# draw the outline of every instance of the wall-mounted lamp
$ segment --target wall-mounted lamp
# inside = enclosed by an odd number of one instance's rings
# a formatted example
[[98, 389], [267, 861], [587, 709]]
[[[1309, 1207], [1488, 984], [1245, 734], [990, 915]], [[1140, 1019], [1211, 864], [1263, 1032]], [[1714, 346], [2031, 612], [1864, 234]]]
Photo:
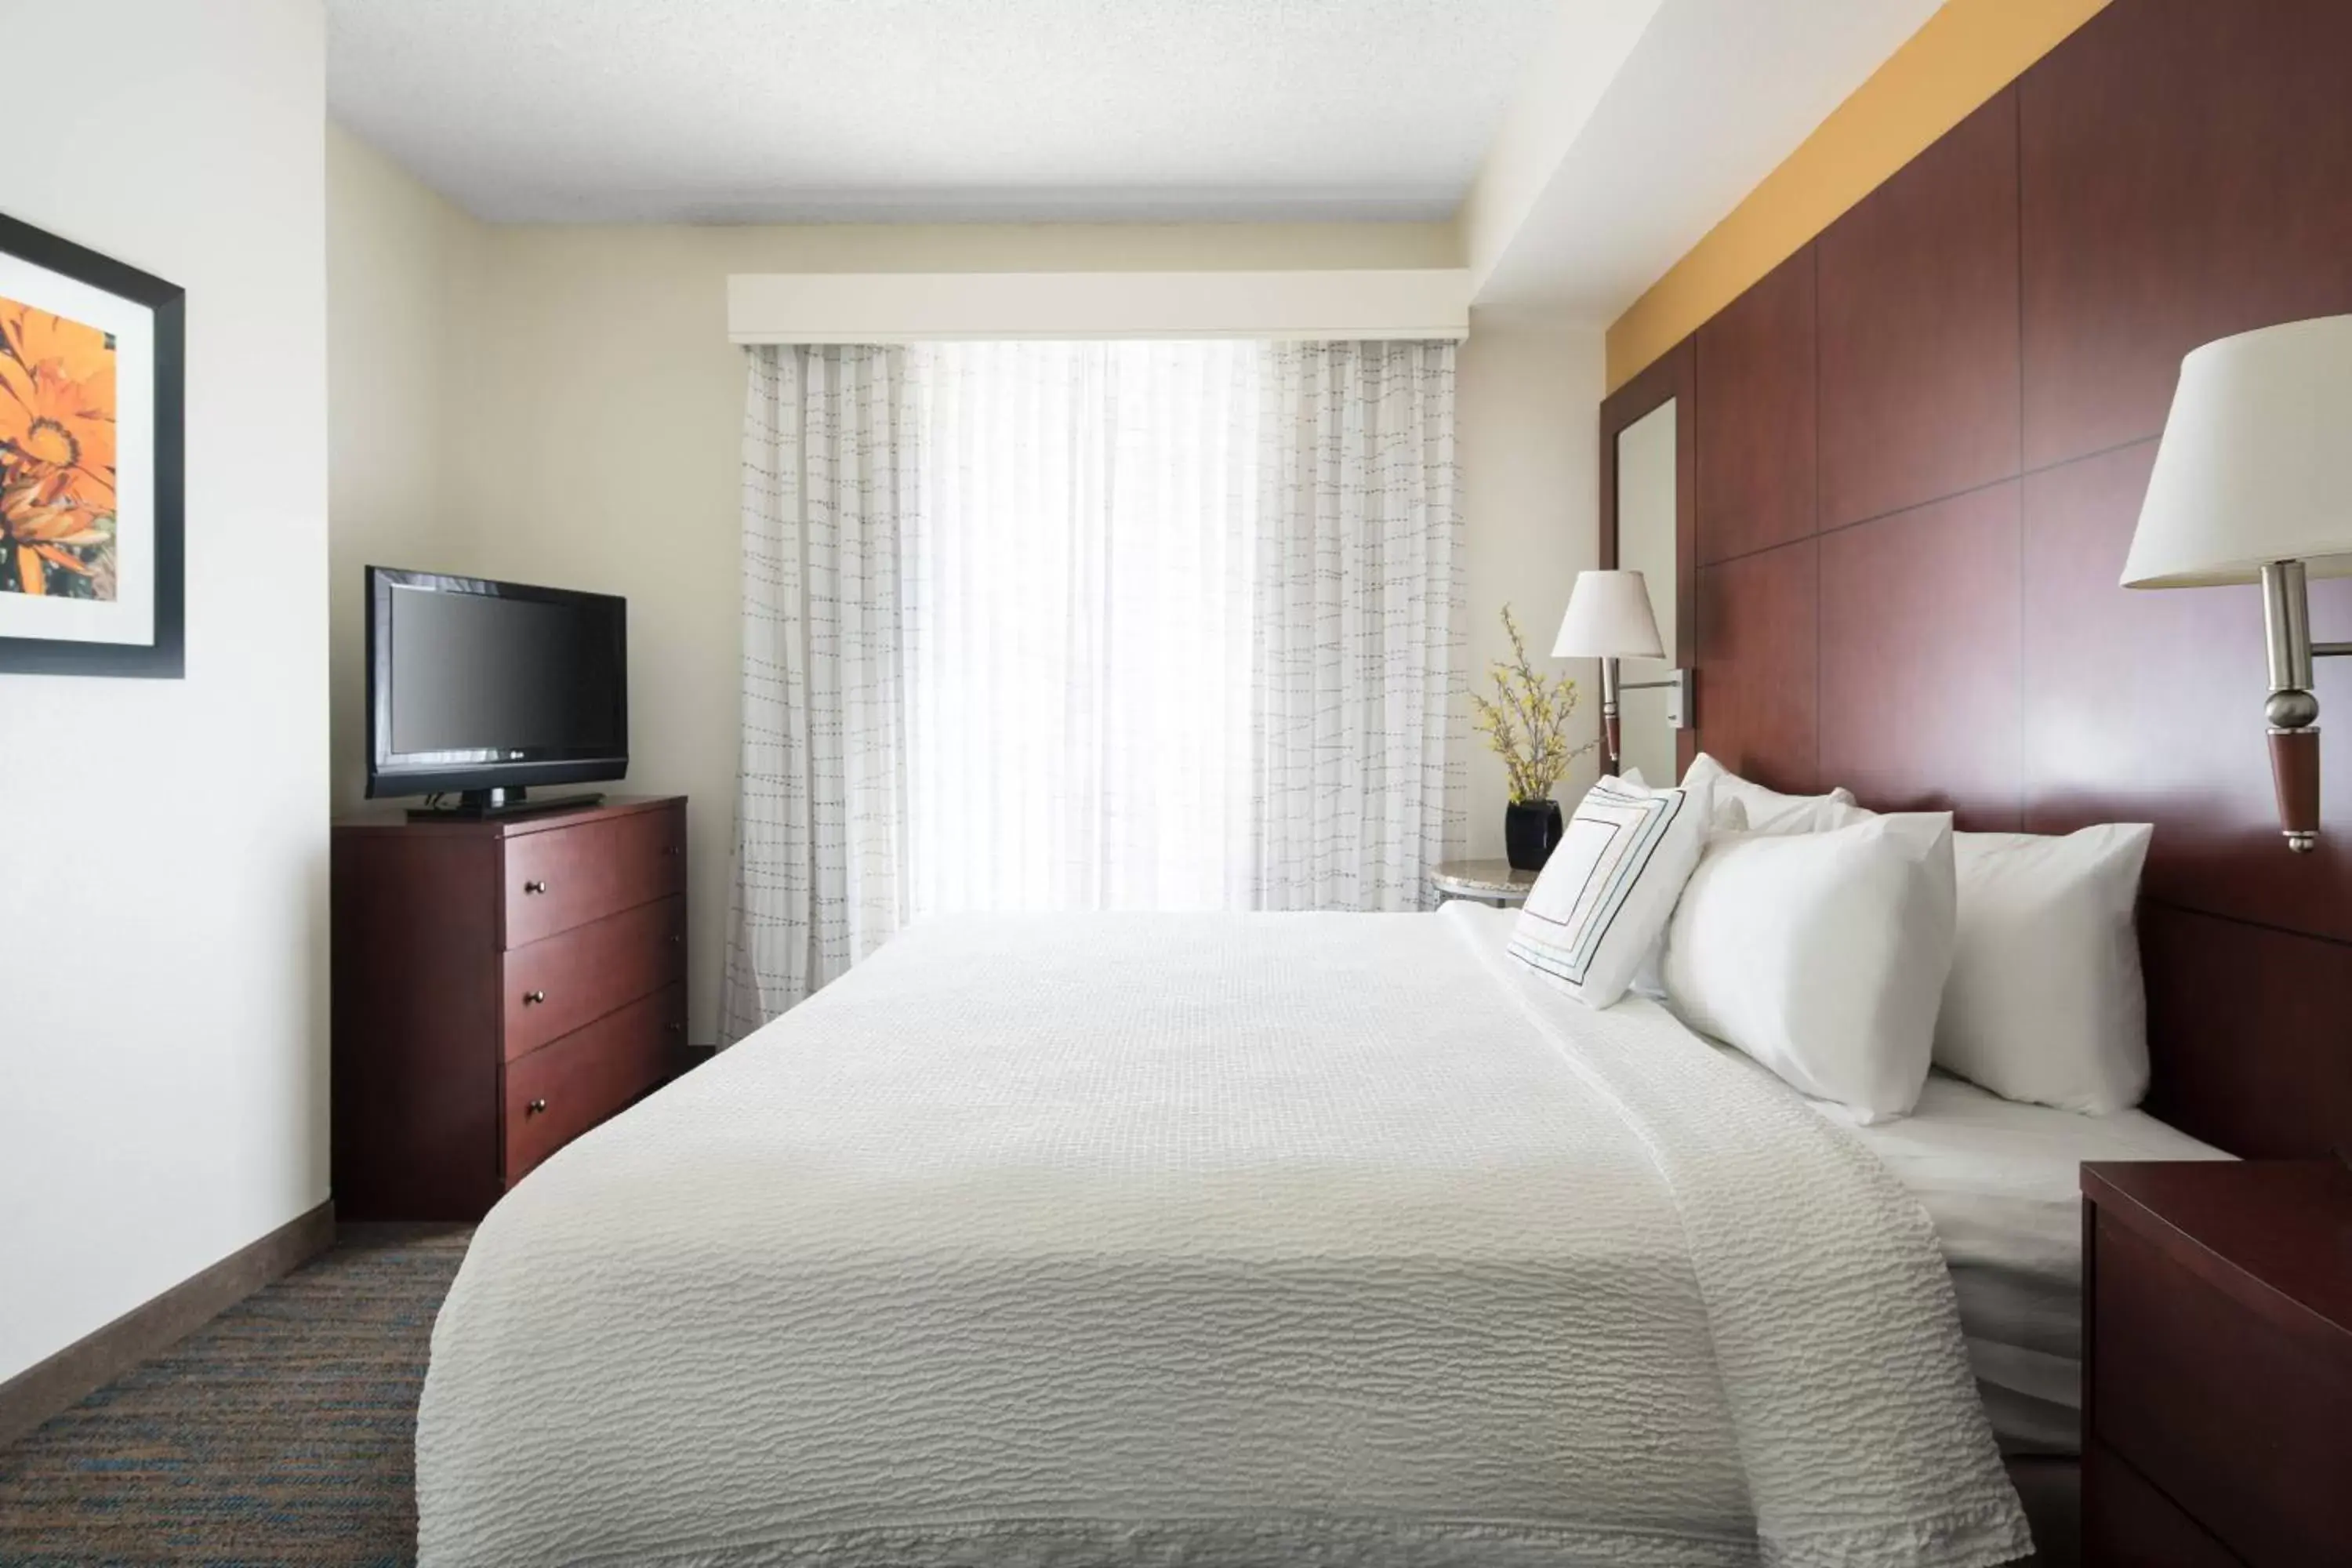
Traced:
[[2306, 577], [2352, 575], [2352, 316], [2334, 316], [2265, 328], [2210, 342], [2186, 356], [2122, 579], [2127, 588], [2169, 588], [2261, 582], [2263, 589], [2271, 692], [2265, 709], [2281, 827], [2292, 850], [2314, 849], [2319, 827], [2318, 701], [2312, 689], [2314, 657], [2352, 654], [2352, 644], [2311, 642]]
[[1580, 572], [1551, 653], [1554, 658], [1594, 658], [1601, 660], [1603, 729], [1606, 751], [1613, 767], [1621, 759], [1619, 698], [1620, 691], [1664, 688], [1671, 690], [1667, 718], [1676, 730], [1689, 728], [1695, 696], [1694, 671], [1676, 668], [1665, 679], [1620, 684], [1617, 660], [1625, 658], [1666, 658], [1643, 574], [1635, 570]]

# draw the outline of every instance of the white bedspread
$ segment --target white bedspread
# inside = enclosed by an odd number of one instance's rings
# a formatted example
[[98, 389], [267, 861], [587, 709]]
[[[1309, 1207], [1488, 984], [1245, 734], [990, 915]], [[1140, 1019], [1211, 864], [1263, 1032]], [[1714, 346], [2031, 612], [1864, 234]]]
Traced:
[[1924, 1214], [1864, 1148], [1638, 1000], [1594, 1015], [1501, 959], [1473, 910], [1427, 916], [1101, 916], [950, 921], [918, 927], [785, 1018], [546, 1163], [484, 1221], [436, 1324], [416, 1444], [425, 1564], [1198, 1565], [1990, 1564], [2026, 1550], [2025, 1531], [1969, 1379], [1946, 1272]]

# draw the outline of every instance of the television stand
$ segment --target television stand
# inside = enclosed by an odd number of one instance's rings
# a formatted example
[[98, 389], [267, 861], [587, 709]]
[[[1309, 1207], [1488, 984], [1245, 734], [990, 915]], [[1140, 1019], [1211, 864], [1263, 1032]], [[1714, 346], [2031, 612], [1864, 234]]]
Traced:
[[347, 1220], [477, 1220], [540, 1163], [686, 1067], [688, 802], [668, 798], [611, 799], [598, 809], [538, 816], [409, 822], [390, 804], [344, 817], [332, 826], [330, 1173], [338, 1215]]
[[413, 807], [406, 812], [409, 820], [488, 820], [599, 805], [604, 798], [601, 792], [553, 796], [529, 797], [525, 789], [518, 786], [462, 791], [456, 805], [439, 807]]

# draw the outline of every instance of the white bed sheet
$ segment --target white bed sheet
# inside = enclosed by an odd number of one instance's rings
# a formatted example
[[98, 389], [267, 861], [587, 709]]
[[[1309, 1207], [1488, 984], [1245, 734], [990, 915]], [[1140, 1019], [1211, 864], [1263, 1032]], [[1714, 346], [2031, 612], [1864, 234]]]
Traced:
[[2083, 1292], [2079, 1164], [2092, 1161], [2227, 1159], [2232, 1157], [2137, 1110], [2097, 1117], [2010, 1100], [1940, 1072], [1931, 1076], [1913, 1115], [1875, 1125], [1861, 1125], [1845, 1108], [1807, 1100], [1818, 1113], [1849, 1127], [1926, 1207], [1952, 1274], [1965, 1342], [1997, 1437], [2006, 1454], [2078, 1454]]

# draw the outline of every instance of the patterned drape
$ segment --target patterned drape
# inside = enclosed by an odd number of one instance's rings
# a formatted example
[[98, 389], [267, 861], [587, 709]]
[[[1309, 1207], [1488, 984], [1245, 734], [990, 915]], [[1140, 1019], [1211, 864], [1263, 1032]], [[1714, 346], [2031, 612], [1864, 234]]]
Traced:
[[723, 1008], [727, 1038], [738, 1038], [840, 973], [908, 918], [937, 910], [1095, 908], [1411, 910], [1430, 900], [1429, 874], [1460, 843], [1461, 756], [1447, 743], [1464, 709], [1452, 344], [1189, 342], [968, 343], [753, 351], [745, 439], [743, 736], [733, 909]]
[[1448, 342], [1335, 342], [1264, 344], [1263, 520], [1255, 565], [1256, 875], [1252, 907], [1275, 909], [1415, 910], [1430, 900], [1430, 873], [1463, 842], [1463, 755], [1447, 740], [1466, 707], [1454, 441], [1454, 346]]
[[900, 560], [903, 531], [920, 510], [904, 350], [854, 346], [758, 348], [751, 351], [743, 452], [741, 738], [728, 959], [721, 989], [722, 1037], [731, 1042], [774, 1017], [875, 949], [906, 916], [906, 765]]

